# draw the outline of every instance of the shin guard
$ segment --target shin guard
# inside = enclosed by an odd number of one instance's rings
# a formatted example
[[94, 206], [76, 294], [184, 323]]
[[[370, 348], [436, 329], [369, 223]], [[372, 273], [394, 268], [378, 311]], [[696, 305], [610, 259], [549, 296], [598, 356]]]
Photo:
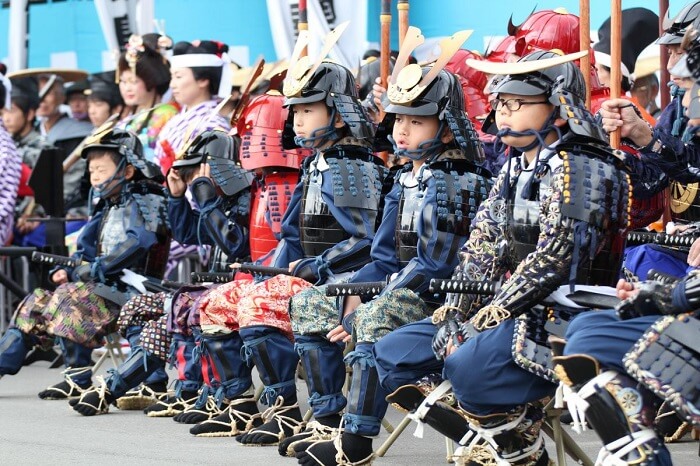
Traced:
[[351, 384], [348, 396], [348, 406], [347, 411], [343, 418], [345, 431], [355, 434], [366, 436], [374, 436], [379, 434], [381, 423], [388, 406], [386, 399], [387, 394], [384, 389], [380, 386], [374, 358], [372, 351], [372, 344], [361, 343], [356, 346], [356, 350], [348, 354], [345, 359], [346, 364], [351, 367], [353, 372]]
[[[79, 344], [63, 337], [59, 337], [58, 341], [63, 354], [65, 365], [68, 368], [87, 368], [92, 366], [93, 362], [91, 358], [92, 353], [92, 349]], [[79, 386], [84, 387], [89, 386], [91, 382], [92, 370], [84, 370], [76, 373], [71, 379]]]
[[315, 419], [339, 413], [348, 402], [342, 392], [346, 373], [341, 346], [330, 342], [325, 338], [314, 336], [295, 336], [295, 342], [294, 347], [299, 355], [302, 366], [305, 372], [309, 395], [309, 404], [312, 409]]
[[132, 351], [127, 360], [115, 369], [109, 371], [110, 375], [106, 379], [106, 383], [112, 396], [117, 399], [125, 395], [127, 391], [136, 387], [143, 382], [157, 369], [162, 367], [162, 361], [146, 352], [139, 346]]
[[640, 389], [636, 381], [625, 375], [612, 371], [599, 372], [598, 360], [582, 354], [554, 358], [555, 370], [564, 384], [570, 387], [572, 391], [564, 396], [575, 421], [584, 418], [596, 432], [604, 444], [598, 459], [603, 465], [624, 463], [636, 465], [649, 464], [664, 445], [651, 427], [656, 410], [651, 395]]
[[215, 401], [219, 405], [226, 399], [230, 401], [248, 391], [252, 385], [252, 370], [243, 360], [241, 356], [241, 350], [243, 346], [243, 341], [239, 334], [235, 333], [219, 336], [203, 336], [200, 344], [203, 348], [202, 357], [204, 359], [216, 382], [217, 388], [215, 394]]
[[16, 328], [10, 328], [0, 340], [0, 376], [5, 375], [14, 375], [21, 369], [25, 357], [32, 346], [30, 337]]
[[271, 407], [280, 396], [285, 400], [285, 404], [296, 403], [295, 371], [299, 359], [292, 343], [276, 328], [264, 326], [255, 326], [240, 329], [240, 335], [243, 340], [243, 346], [241, 350], [242, 359], [249, 364], [253, 363], [257, 368], [261, 379], [264, 385], [264, 389], [261, 398], [261, 402]]
[[196, 344], [193, 336], [185, 336], [181, 334], [174, 334], [169, 361], [171, 366], [177, 367], [178, 377], [178, 397], [182, 391], [187, 392], [197, 392], [201, 386], [203, 381], [201, 365], [195, 361], [194, 354]]

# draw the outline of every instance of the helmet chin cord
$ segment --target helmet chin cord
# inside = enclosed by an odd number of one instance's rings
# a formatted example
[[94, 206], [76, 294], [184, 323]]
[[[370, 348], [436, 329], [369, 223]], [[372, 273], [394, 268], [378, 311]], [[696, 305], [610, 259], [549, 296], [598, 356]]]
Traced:
[[416, 161], [438, 155], [444, 144], [441, 139], [441, 136], [444, 129], [444, 121], [440, 121], [438, 129], [434, 137], [420, 143], [416, 149], [404, 149], [398, 148], [395, 139], [389, 134], [388, 139], [392, 144], [395, 156], [400, 157], [405, 157], [411, 160]]
[[327, 142], [337, 140], [339, 136], [334, 125], [337, 109], [334, 107], [331, 112], [329, 122], [329, 124], [320, 128], [315, 129], [308, 137], [295, 136], [294, 140], [297, 145], [303, 148], [315, 148], [321, 146]]
[[[558, 115], [558, 109], [555, 109], [540, 130], [529, 129], [524, 131], [517, 131], [507, 128], [498, 131], [495, 144], [495, 150], [500, 151], [505, 150], [506, 144], [502, 143], [502, 138], [506, 136], [520, 137], [527, 136], [534, 136], [535, 138], [532, 142], [524, 146], [510, 146], [521, 152], [526, 152], [539, 146], [541, 150], [538, 150], [535, 158], [531, 177], [523, 188], [521, 195], [522, 198], [531, 200], [535, 192], [533, 189], [534, 184], [539, 184], [539, 179], [543, 176], [546, 169], [539, 166], [540, 154], [542, 150], [554, 150], [554, 147], [546, 143], [545, 139], [553, 130], [557, 135], [557, 140], [562, 139], [562, 133], [560, 128], [553, 124]], [[509, 180], [504, 184], [509, 185]]]
[[[95, 205], [95, 199], [103, 199], [108, 198], [124, 185], [126, 178], [125, 172], [126, 164], [126, 159], [122, 158], [117, 166], [115, 173], [107, 180], [95, 186], [91, 186], [89, 193], [88, 207], [89, 205], [90, 215]], [[107, 191], [105, 191], [113, 181], [117, 181], [118, 182]]]
[[504, 151], [507, 145], [502, 142], [502, 138], [506, 136], [520, 137], [529, 136], [534, 136], [535, 138], [532, 142], [524, 146], [511, 146], [521, 152], [526, 152], [540, 145], [542, 151], [543, 149], [553, 150], [553, 147], [546, 143], [545, 138], [553, 131], [557, 132], [558, 140], [562, 137], [561, 130], [554, 123], [558, 116], [558, 109], [554, 109], [547, 121], [543, 125], [540, 130], [529, 129], [524, 131], [517, 131], [510, 128], [505, 128], [498, 131], [496, 135], [495, 150], [500, 152]]

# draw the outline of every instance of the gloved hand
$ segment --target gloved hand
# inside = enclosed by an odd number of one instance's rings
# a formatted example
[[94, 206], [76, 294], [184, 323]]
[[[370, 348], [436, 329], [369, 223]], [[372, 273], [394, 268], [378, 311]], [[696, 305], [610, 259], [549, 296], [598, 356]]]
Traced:
[[436, 310], [433, 316], [433, 322], [438, 329], [432, 340], [432, 349], [437, 359], [444, 360], [447, 356], [447, 349], [451, 342], [453, 347], [459, 347], [464, 341], [460, 328], [463, 318], [463, 314], [456, 309], [443, 307]]

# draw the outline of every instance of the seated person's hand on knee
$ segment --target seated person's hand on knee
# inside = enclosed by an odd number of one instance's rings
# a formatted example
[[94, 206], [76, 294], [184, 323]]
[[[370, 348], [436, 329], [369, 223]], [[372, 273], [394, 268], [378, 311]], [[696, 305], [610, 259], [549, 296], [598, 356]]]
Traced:
[[52, 274], [51, 279], [56, 285], [60, 285], [68, 282], [68, 276], [66, 270], [62, 269], [58, 270]]

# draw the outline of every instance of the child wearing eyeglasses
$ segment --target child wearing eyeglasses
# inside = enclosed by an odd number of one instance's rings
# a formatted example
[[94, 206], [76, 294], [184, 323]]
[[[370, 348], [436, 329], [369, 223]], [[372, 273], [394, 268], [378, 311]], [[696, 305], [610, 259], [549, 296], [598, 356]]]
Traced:
[[537, 51], [508, 66], [513, 72], [497, 79], [492, 88], [492, 110], [482, 129], [497, 136], [497, 144], [506, 145], [510, 155], [487, 199], [480, 206], [453, 278], [495, 285], [495, 296], [451, 295], [432, 318], [404, 326], [384, 337], [373, 348], [381, 386], [391, 393], [386, 399], [409, 410], [417, 410], [427, 391], [413, 384], [435, 372], [450, 381], [454, 397], [459, 403], [455, 409], [434, 400], [416, 412], [416, 416], [464, 447], [458, 451], [465, 464], [484, 461], [487, 454], [493, 462], [543, 466], [549, 463], [540, 428], [544, 416], [540, 400], [554, 395], [558, 380], [551, 366], [547, 337], [553, 327], [544, 324], [551, 318], [565, 322], [574, 311], [572, 302], [557, 297], [573, 291], [577, 285], [615, 285], [621, 264], [624, 241], [620, 237], [627, 224], [630, 181], [605, 141], [605, 135], [585, 107], [585, 86], [582, 73], [572, 61], [576, 56], [563, 57], [555, 53]]

